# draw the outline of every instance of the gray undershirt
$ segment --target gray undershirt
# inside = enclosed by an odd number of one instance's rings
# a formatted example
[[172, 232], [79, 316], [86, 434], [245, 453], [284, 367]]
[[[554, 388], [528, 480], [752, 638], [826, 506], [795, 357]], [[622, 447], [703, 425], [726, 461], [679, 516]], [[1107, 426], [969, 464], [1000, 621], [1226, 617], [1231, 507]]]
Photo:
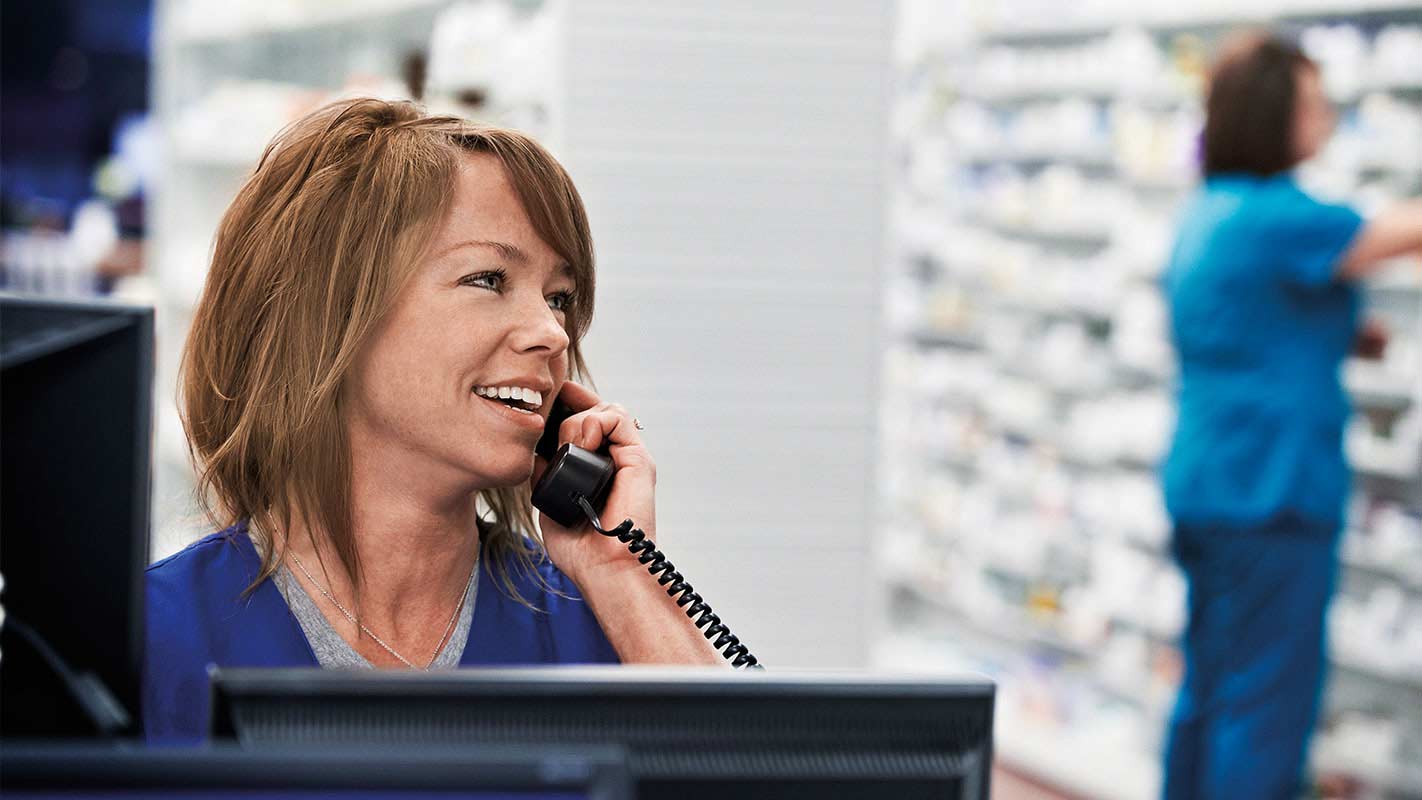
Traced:
[[[320, 665], [325, 668], [359, 668], [372, 669], [373, 665], [351, 647], [331, 625], [315, 603], [317, 599], [307, 592], [307, 587], [283, 564], [273, 576], [273, 580], [299, 624]], [[465, 648], [471, 626], [479, 580], [478, 572], [476, 568], [454, 629], [441, 651], [431, 664], [429, 669], [454, 668], [458, 666]], [[424, 654], [403, 654], [415, 664], [423, 664]], [[329, 602], [317, 592], [321, 602]]]

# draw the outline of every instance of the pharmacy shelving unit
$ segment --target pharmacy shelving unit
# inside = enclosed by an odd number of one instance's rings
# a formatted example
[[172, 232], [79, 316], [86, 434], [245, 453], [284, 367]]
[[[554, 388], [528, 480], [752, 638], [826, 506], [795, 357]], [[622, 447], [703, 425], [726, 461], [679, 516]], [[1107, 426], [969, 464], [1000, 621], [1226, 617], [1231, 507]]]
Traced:
[[[1178, 207], [1195, 185], [1194, 143], [1202, 118], [1199, 96], [1209, 52], [1221, 35], [1242, 25], [1268, 21], [1302, 32], [1306, 46], [1327, 48], [1346, 24], [1373, 58], [1383, 31], [1422, 26], [1422, 6], [1414, 2], [1334, 3], [1238, 3], [1226, 14], [1157, 17], [1142, 11], [1071, 21], [1056, 12], [999, 17], [1042, 20], [1030, 26], [998, 24], [980, 8], [954, 21], [976, 34], [904, 55], [897, 87], [893, 269], [885, 313], [894, 345], [886, 362], [882, 419], [881, 575], [892, 588], [892, 627], [876, 654], [880, 664], [977, 668], [1001, 679], [997, 752], [1004, 763], [1084, 797], [1145, 798], [1158, 792], [1161, 739], [1179, 675], [1184, 585], [1171, 559], [1156, 471], [1172, 426], [1174, 376], [1158, 282]], [[1422, 794], [1422, 528], [1422, 267], [1401, 263], [1367, 288], [1370, 309], [1394, 334], [1388, 359], [1380, 364], [1349, 362], [1344, 374], [1359, 412], [1347, 436], [1358, 489], [1343, 547], [1344, 569], [1331, 619], [1332, 669], [1325, 723], [1312, 758], [1315, 773], [1347, 774], [1379, 798]], [[1344, 69], [1321, 54], [1344, 118], [1332, 149], [1301, 175], [1313, 188], [1369, 208], [1383, 199], [1422, 195], [1422, 128], [1403, 129], [1400, 141], [1379, 138], [1378, 116], [1422, 120], [1422, 70]]]

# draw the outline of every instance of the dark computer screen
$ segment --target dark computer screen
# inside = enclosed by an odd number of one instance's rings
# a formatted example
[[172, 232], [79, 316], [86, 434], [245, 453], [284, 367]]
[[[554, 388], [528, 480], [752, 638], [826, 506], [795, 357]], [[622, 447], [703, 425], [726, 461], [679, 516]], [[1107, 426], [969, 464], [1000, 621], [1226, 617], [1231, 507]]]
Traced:
[[372, 800], [630, 800], [624, 753], [613, 747], [558, 748], [537, 746], [437, 747], [406, 748], [401, 746], [324, 748], [317, 746], [271, 750], [220, 747], [189, 749], [109, 749], [22, 745], [0, 750], [0, 788], [5, 798], [88, 800]]
[[142, 583], [149, 542], [149, 472], [154, 334], [152, 310], [95, 302], [69, 302], [0, 296], [0, 571], [5, 579], [3, 602], [7, 616], [3, 661], [0, 665], [0, 727], [6, 735], [56, 735], [84, 733], [85, 719], [77, 720], [47, 684], [53, 673], [24, 641], [13, 640], [18, 631], [32, 631], [75, 672], [95, 674], [132, 716], [138, 711], [143, 612]]
[[983, 800], [988, 797], [994, 688], [988, 680], [846, 674], [614, 667], [538, 667], [522, 669], [466, 669], [444, 673], [340, 672], [313, 670], [220, 670], [214, 674], [213, 739], [262, 748], [317, 743], [482, 745], [517, 740], [572, 746], [602, 743], [624, 746], [639, 798], [791, 798]]
[[99, 792], [90, 790], [17, 791], [6, 795], [14, 800], [588, 800], [589, 796], [581, 792], [552, 792], [536, 789], [518, 792], [495, 790], [368, 790], [350, 789], [328, 790], [293, 790], [287, 789], [231, 790], [193, 789], [135, 790], [117, 788]]

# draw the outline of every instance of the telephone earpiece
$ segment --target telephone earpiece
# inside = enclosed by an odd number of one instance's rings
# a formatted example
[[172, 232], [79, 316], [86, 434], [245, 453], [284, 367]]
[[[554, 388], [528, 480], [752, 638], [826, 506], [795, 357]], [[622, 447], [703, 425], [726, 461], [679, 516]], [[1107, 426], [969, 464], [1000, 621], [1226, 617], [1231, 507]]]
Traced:
[[562, 401], [555, 399], [543, 434], [534, 451], [548, 461], [548, 467], [533, 488], [532, 503], [540, 511], [564, 527], [573, 528], [583, 520], [584, 512], [578, 502], [577, 497], [585, 498], [596, 512], [600, 512], [610, 489], [615, 469], [612, 461], [606, 452], [592, 452], [571, 443], [558, 445], [559, 429], [572, 412]]
[[561, 446], [550, 461], [547, 469], [533, 488], [532, 501], [535, 507], [564, 527], [573, 528], [584, 519], [584, 513], [577, 499], [582, 496], [599, 513], [610, 489], [615, 470], [611, 458], [568, 443]]

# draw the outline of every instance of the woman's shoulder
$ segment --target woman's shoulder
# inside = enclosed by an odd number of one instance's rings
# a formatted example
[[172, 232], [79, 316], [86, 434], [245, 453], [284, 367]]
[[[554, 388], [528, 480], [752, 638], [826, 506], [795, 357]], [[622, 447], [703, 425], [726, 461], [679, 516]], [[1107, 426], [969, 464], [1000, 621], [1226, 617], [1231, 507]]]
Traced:
[[268, 578], [256, 585], [262, 562], [244, 526], [238, 525], [207, 535], [177, 553], [152, 564], [145, 573], [146, 637], [150, 659], [174, 659], [197, 664], [260, 664], [272, 653], [303, 653], [304, 643], [279, 592]]
[[491, 578], [489, 590], [499, 593], [513, 605], [521, 606], [547, 623], [556, 623], [559, 618], [568, 617], [578, 620], [591, 616], [577, 584], [556, 565], [538, 540], [524, 535], [510, 535], [498, 546], [484, 548], [485, 566], [481, 572]]
[[298, 626], [269, 579], [251, 592], [247, 592], [260, 568], [260, 559], [244, 526], [237, 525], [203, 537], [182, 550], [151, 565], [145, 573], [146, 612], [143, 715], [146, 735], [151, 742], [199, 741], [207, 728], [208, 666], [315, 666], [316, 662]]
[[1327, 201], [1305, 189], [1291, 172], [1267, 176], [1246, 176], [1230, 175], [1208, 179], [1206, 195], [1216, 199], [1223, 198], [1247, 212], [1252, 218], [1269, 222], [1284, 222], [1295, 223], [1308, 220], [1318, 214], [1336, 213], [1340, 210], [1351, 210], [1348, 206]]
[[541, 610], [550, 610], [548, 601], [576, 592], [573, 582], [553, 563], [539, 542], [527, 536], [506, 534], [507, 538], [497, 545], [484, 547], [481, 557], [485, 562], [484, 572], [493, 577], [501, 584], [496, 590], [507, 593], [511, 589], [522, 599]]
[[150, 588], [190, 584], [196, 581], [213, 588], [235, 580], [244, 580], [243, 587], [254, 577], [259, 566], [259, 560], [243, 522], [207, 535], [177, 552], [149, 565], [146, 570], [146, 580]]
[[256, 595], [254, 583], [261, 570], [261, 561], [244, 526], [239, 524], [203, 537], [177, 553], [157, 561], [146, 569], [144, 585], [148, 624], [178, 632], [208, 630], [214, 625], [234, 624], [249, 616], [248, 609]]
[[[489, 617], [523, 632], [530, 638], [515, 661], [530, 663], [618, 663], [617, 655], [575, 583], [553, 563], [536, 541], [530, 539], [515, 543], [528, 549], [524, 552], [502, 547], [486, 549], [486, 566], [484, 574], [494, 578], [487, 589], [492, 595], [489, 605], [498, 610]], [[506, 645], [518, 649], [510, 630], [506, 629], [499, 634]], [[480, 586], [481, 599], [487, 588]]]

